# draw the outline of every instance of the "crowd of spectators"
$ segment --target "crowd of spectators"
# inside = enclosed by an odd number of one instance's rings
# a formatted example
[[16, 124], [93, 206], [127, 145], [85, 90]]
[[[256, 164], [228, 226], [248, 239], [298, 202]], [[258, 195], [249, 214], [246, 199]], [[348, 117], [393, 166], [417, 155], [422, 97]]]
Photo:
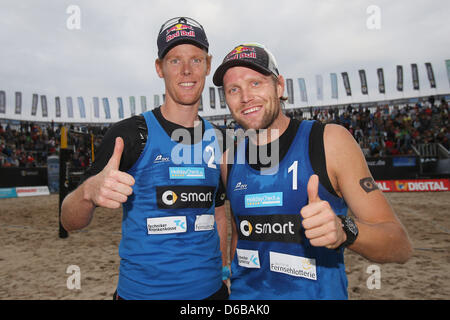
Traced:
[[[366, 157], [379, 157], [395, 155], [407, 155], [414, 154], [414, 147], [420, 144], [440, 143], [449, 151], [449, 104], [444, 100], [436, 102], [431, 98], [427, 102], [401, 106], [388, 106], [361, 107], [354, 108], [349, 105], [346, 109], [330, 108], [318, 108], [296, 109], [286, 112], [289, 117], [300, 119], [312, 119], [327, 123], [337, 123], [348, 129], [360, 146]], [[28, 122], [21, 122], [15, 125], [0, 122], [0, 167], [37, 167], [46, 166], [48, 156], [59, 154], [61, 126], [53, 123], [43, 124], [36, 124]], [[91, 144], [94, 143], [94, 150], [99, 144], [108, 127], [83, 127], [84, 132], [71, 126], [68, 143], [72, 152], [71, 164], [72, 168], [87, 168], [91, 162]], [[232, 121], [227, 127], [234, 127], [236, 122]], [[94, 138], [91, 142], [91, 133]]]
[[[61, 136], [61, 126], [53, 123], [49, 124], [38, 124], [27, 122], [21, 122], [20, 124], [12, 125], [8, 123], [0, 123], [0, 167], [43, 167], [47, 166], [47, 157], [53, 155], [59, 155]], [[106, 128], [95, 127], [86, 129], [85, 132], [81, 132], [76, 128], [72, 126], [68, 128], [68, 145], [71, 152], [71, 166], [74, 168], [87, 168], [91, 162], [91, 137], [90, 133], [94, 133], [94, 148], [99, 145], [101, 138], [105, 132]]]
[[414, 154], [414, 148], [421, 144], [439, 143], [448, 150], [450, 149], [449, 138], [449, 106], [445, 100], [436, 103], [432, 98], [428, 102], [402, 106], [395, 105], [391, 106], [362, 107], [354, 108], [350, 105], [344, 110], [335, 108], [323, 109], [310, 108], [307, 112], [299, 110], [288, 112], [288, 116], [299, 119], [312, 119], [327, 123], [337, 123], [348, 129], [360, 146], [366, 157], [377, 157]]

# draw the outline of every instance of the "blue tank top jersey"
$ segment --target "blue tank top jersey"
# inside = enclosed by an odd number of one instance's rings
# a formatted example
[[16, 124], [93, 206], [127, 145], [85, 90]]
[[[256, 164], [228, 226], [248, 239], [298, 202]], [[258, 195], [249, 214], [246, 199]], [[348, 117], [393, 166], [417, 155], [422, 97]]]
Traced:
[[[310, 176], [314, 174], [309, 157], [309, 138], [313, 121], [302, 121], [290, 148], [277, 167], [265, 169], [263, 174], [251, 167], [242, 155], [245, 151], [247, 140], [239, 144], [235, 158], [243, 157], [243, 161], [233, 164], [227, 183], [227, 193], [235, 219], [238, 235], [237, 249], [232, 264], [231, 292], [230, 299], [250, 299], [254, 300], [277, 299], [289, 300], [294, 299], [347, 299], [347, 280], [345, 271], [343, 250], [331, 250], [324, 247], [313, 247], [305, 236], [301, 223], [300, 209], [308, 204], [307, 185]], [[320, 183], [319, 195], [322, 200], [328, 201], [336, 214], [347, 215], [347, 206], [343, 200], [331, 194]]]
[[202, 141], [195, 144], [180, 144], [172, 140], [156, 119], [151, 111], [143, 113], [149, 131], [147, 143], [139, 159], [128, 172], [135, 178], [133, 193], [123, 205], [122, 238], [119, 246], [120, 268], [117, 291], [119, 296], [125, 299], [171, 299], [175, 300], [188, 299], [204, 299], [216, 292], [222, 285], [221, 276], [222, 262], [218, 235], [214, 217], [214, 202], [219, 180], [221, 151], [218, 146], [216, 137], [209, 122], [205, 121], [205, 133]]

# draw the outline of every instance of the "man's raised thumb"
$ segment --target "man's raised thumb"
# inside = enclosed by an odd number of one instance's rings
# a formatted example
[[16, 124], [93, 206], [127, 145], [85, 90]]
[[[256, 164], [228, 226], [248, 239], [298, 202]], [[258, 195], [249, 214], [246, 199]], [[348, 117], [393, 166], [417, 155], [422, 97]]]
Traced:
[[318, 193], [319, 187], [319, 178], [318, 176], [314, 174], [310, 178], [307, 185], [308, 203], [317, 202], [321, 200]]
[[119, 168], [122, 155], [124, 147], [124, 142], [122, 138], [120, 137], [116, 137], [114, 150], [112, 155], [107, 165], [109, 168], [118, 170]]

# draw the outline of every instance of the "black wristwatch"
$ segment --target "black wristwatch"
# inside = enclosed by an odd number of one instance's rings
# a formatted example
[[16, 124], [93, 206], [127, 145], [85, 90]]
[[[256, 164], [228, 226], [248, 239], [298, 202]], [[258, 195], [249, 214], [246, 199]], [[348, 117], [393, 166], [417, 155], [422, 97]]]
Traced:
[[344, 215], [338, 215], [342, 222], [342, 226], [347, 238], [346, 241], [341, 244], [336, 250], [340, 250], [341, 248], [345, 248], [354, 243], [358, 235], [358, 229], [356, 224], [352, 218]]

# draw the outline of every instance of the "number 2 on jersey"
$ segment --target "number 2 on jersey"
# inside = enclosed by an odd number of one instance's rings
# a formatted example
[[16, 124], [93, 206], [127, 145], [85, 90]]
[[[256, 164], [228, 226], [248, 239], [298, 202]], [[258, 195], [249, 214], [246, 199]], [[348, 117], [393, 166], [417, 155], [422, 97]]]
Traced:
[[216, 164], [214, 164], [214, 157], [215, 159], [214, 148], [210, 145], [205, 148], [205, 152], [211, 152], [211, 155], [208, 161], [208, 167], [210, 168], [217, 169]]

